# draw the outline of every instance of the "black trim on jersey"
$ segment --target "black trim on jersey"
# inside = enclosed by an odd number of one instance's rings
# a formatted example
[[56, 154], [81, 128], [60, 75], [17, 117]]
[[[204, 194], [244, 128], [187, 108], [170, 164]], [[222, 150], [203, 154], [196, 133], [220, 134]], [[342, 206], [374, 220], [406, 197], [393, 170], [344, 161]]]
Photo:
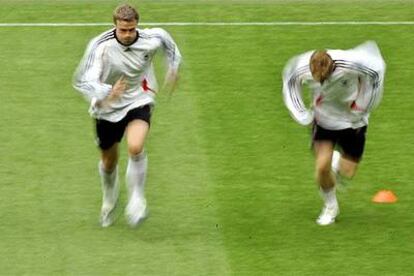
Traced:
[[172, 61], [175, 62], [176, 58], [176, 46], [172, 43], [169, 41], [165, 40], [163, 36], [158, 34], [142, 34], [141, 37], [142, 38], [146, 39], [157, 38], [162, 42], [166, 49], [172, 52]]
[[346, 61], [342, 60], [334, 60], [335, 64], [339, 67], [356, 70], [366, 74], [367, 75], [368, 75], [374, 80], [380, 79], [378, 73], [374, 70], [370, 68], [360, 64]]
[[104, 42], [114, 38], [114, 31], [112, 28], [111, 30], [104, 34], [103, 34], [101, 38], [100, 38], [95, 42], [94, 43], [91, 48], [89, 54], [87, 61], [85, 65], [85, 71], [90, 67], [95, 55], [95, 51], [98, 47], [98, 46]]
[[81, 68], [78, 74], [80, 78], [79, 81], [79, 87], [89, 93], [90, 90], [94, 90], [93, 86], [83, 80], [83, 77], [88, 70], [89, 70], [92, 65], [95, 58], [96, 53], [96, 49], [98, 48], [100, 44], [104, 43], [104, 42], [114, 38], [113, 33], [113, 29], [110, 30], [102, 34], [88, 47], [87, 52], [88, 50], [88, 55]]
[[380, 77], [377, 71], [374, 70], [366, 66], [356, 63], [343, 60], [335, 60], [335, 64], [336, 64], [341, 68], [350, 69], [358, 71], [364, 73], [364, 74], [369, 76], [372, 80], [372, 95], [370, 100], [367, 106], [367, 109], [370, 110], [376, 101], [376, 100], [379, 96], [379, 92], [378, 91], [380, 87]]
[[292, 102], [297, 111], [302, 112], [306, 111], [306, 109], [301, 103], [301, 99], [299, 98], [298, 91], [299, 91], [297, 79], [309, 70], [308, 66], [303, 66], [299, 68], [291, 75], [291, 76], [288, 82], [288, 87], [290, 92], [289, 94]]
[[167, 49], [173, 49], [173, 50], [175, 49], [175, 45], [169, 41], [166, 41], [162, 35], [156, 34], [146, 34], [141, 37], [148, 39], [155, 38], [156, 38], [160, 39], [163, 44], [164, 44]]

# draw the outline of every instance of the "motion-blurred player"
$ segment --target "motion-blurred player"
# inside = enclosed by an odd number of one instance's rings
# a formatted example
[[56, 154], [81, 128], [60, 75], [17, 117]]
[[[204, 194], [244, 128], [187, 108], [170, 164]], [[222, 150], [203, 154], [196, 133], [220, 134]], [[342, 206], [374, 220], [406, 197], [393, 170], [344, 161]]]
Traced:
[[[385, 63], [375, 42], [369, 41], [357, 47], [349, 50], [332, 50], [310, 51], [292, 58], [285, 67], [283, 75], [283, 94], [285, 103], [293, 118], [301, 125], [313, 125], [312, 142], [316, 160], [315, 176], [320, 188], [320, 192], [325, 204], [316, 222], [321, 225], [328, 225], [334, 223], [339, 211], [335, 186], [337, 177], [352, 178], [363, 155], [369, 114], [379, 103], [382, 95], [385, 69]], [[306, 107], [302, 98], [302, 88], [304, 84], [308, 86], [312, 94], [312, 101], [310, 109]], [[336, 147], [341, 151], [335, 151]]]

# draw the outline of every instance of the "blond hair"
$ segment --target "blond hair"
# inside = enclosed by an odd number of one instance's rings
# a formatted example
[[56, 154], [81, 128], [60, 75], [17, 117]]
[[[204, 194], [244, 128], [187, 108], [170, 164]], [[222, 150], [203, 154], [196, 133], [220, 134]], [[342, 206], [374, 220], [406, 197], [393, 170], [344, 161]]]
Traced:
[[335, 67], [335, 66], [334, 62], [329, 54], [328, 54], [326, 50], [318, 50], [313, 53], [310, 59], [310, 68], [313, 78], [317, 81], [318, 81], [322, 83], [330, 76], [333, 71]]
[[134, 20], [138, 22], [139, 20], [139, 15], [136, 9], [130, 5], [128, 4], [121, 4], [114, 10], [113, 15], [113, 20], [115, 24], [117, 20], [121, 21], [125, 21], [129, 22], [134, 21]]

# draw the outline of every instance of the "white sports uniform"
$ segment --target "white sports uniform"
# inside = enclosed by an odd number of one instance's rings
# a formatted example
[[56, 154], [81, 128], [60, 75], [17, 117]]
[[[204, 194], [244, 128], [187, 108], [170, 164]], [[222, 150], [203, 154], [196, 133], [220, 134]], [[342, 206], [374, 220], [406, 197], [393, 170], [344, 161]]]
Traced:
[[[137, 29], [137, 40], [129, 46], [122, 45], [117, 39], [115, 35], [115, 28], [107, 31], [92, 39], [88, 46], [83, 58], [75, 74], [73, 83], [74, 87], [86, 97], [91, 104], [89, 112], [94, 118], [106, 120], [112, 122], [118, 122], [126, 115], [129, 110], [148, 104], [154, 104], [154, 97], [158, 87], [152, 63], [153, 58], [159, 48], [163, 49], [166, 55], [170, 71], [177, 71], [181, 61], [181, 55], [175, 43], [169, 34], [165, 30], [158, 28], [150, 29]], [[107, 97], [116, 81], [120, 79], [124, 75], [128, 88], [120, 98], [103, 107], [97, 107], [96, 102]]]
[[[324, 129], [337, 130], [349, 128], [358, 128], [367, 125], [370, 111], [379, 104], [382, 95], [385, 69], [385, 63], [375, 42], [369, 41], [350, 50], [326, 50], [334, 62], [335, 68], [330, 77], [321, 84], [313, 79], [309, 65], [311, 56], [314, 51], [310, 51], [291, 59], [286, 66], [283, 73], [283, 91], [284, 101], [294, 119], [302, 125], [308, 125], [314, 121]], [[308, 85], [312, 94], [311, 108], [306, 108], [302, 96], [303, 85]]]

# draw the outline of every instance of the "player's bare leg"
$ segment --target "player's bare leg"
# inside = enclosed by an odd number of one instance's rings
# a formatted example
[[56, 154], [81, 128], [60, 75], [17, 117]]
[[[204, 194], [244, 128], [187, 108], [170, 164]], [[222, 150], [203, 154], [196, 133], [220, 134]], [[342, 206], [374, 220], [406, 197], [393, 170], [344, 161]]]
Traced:
[[358, 165], [358, 161], [351, 157], [340, 153], [340, 152], [335, 150], [333, 153], [332, 160], [332, 170], [336, 178], [336, 182], [337, 186], [342, 187], [344, 187], [348, 180], [352, 179], [356, 172]]
[[333, 149], [333, 143], [326, 141], [315, 141], [314, 146], [316, 158], [316, 162], [315, 175], [317, 182], [319, 183], [321, 196], [324, 202], [324, 206], [321, 213], [316, 222], [321, 225], [328, 225], [334, 223], [336, 217], [339, 213], [339, 208], [336, 196], [335, 182], [336, 182], [335, 176], [333, 174], [331, 168]]
[[349, 179], [351, 179], [355, 174], [359, 163], [353, 159], [353, 158], [346, 155], [341, 155], [341, 158], [339, 164], [339, 173], [343, 176]]
[[131, 226], [135, 226], [146, 217], [147, 213], [146, 202], [144, 191], [145, 181], [146, 181], [147, 163], [147, 157], [144, 148], [145, 140], [149, 130], [149, 126], [148, 123], [142, 120], [133, 120], [128, 125], [126, 131], [129, 158], [128, 161], [128, 165], [126, 175], [126, 180], [128, 191], [128, 203], [125, 212], [128, 222]]
[[113, 213], [117, 204], [119, 193], [118, 168], [117, 164], [118, 160], [118, 142], [110, 148], [106, 150], [101, 150], [101, 159], [99, 163], [99, 171], [101, 178], [102, 189], [103, 195], [101, 211], [101, 215], [100, 219], [102, 227], [107, 227], [111, 225], [114, 220], [114, 215]]

